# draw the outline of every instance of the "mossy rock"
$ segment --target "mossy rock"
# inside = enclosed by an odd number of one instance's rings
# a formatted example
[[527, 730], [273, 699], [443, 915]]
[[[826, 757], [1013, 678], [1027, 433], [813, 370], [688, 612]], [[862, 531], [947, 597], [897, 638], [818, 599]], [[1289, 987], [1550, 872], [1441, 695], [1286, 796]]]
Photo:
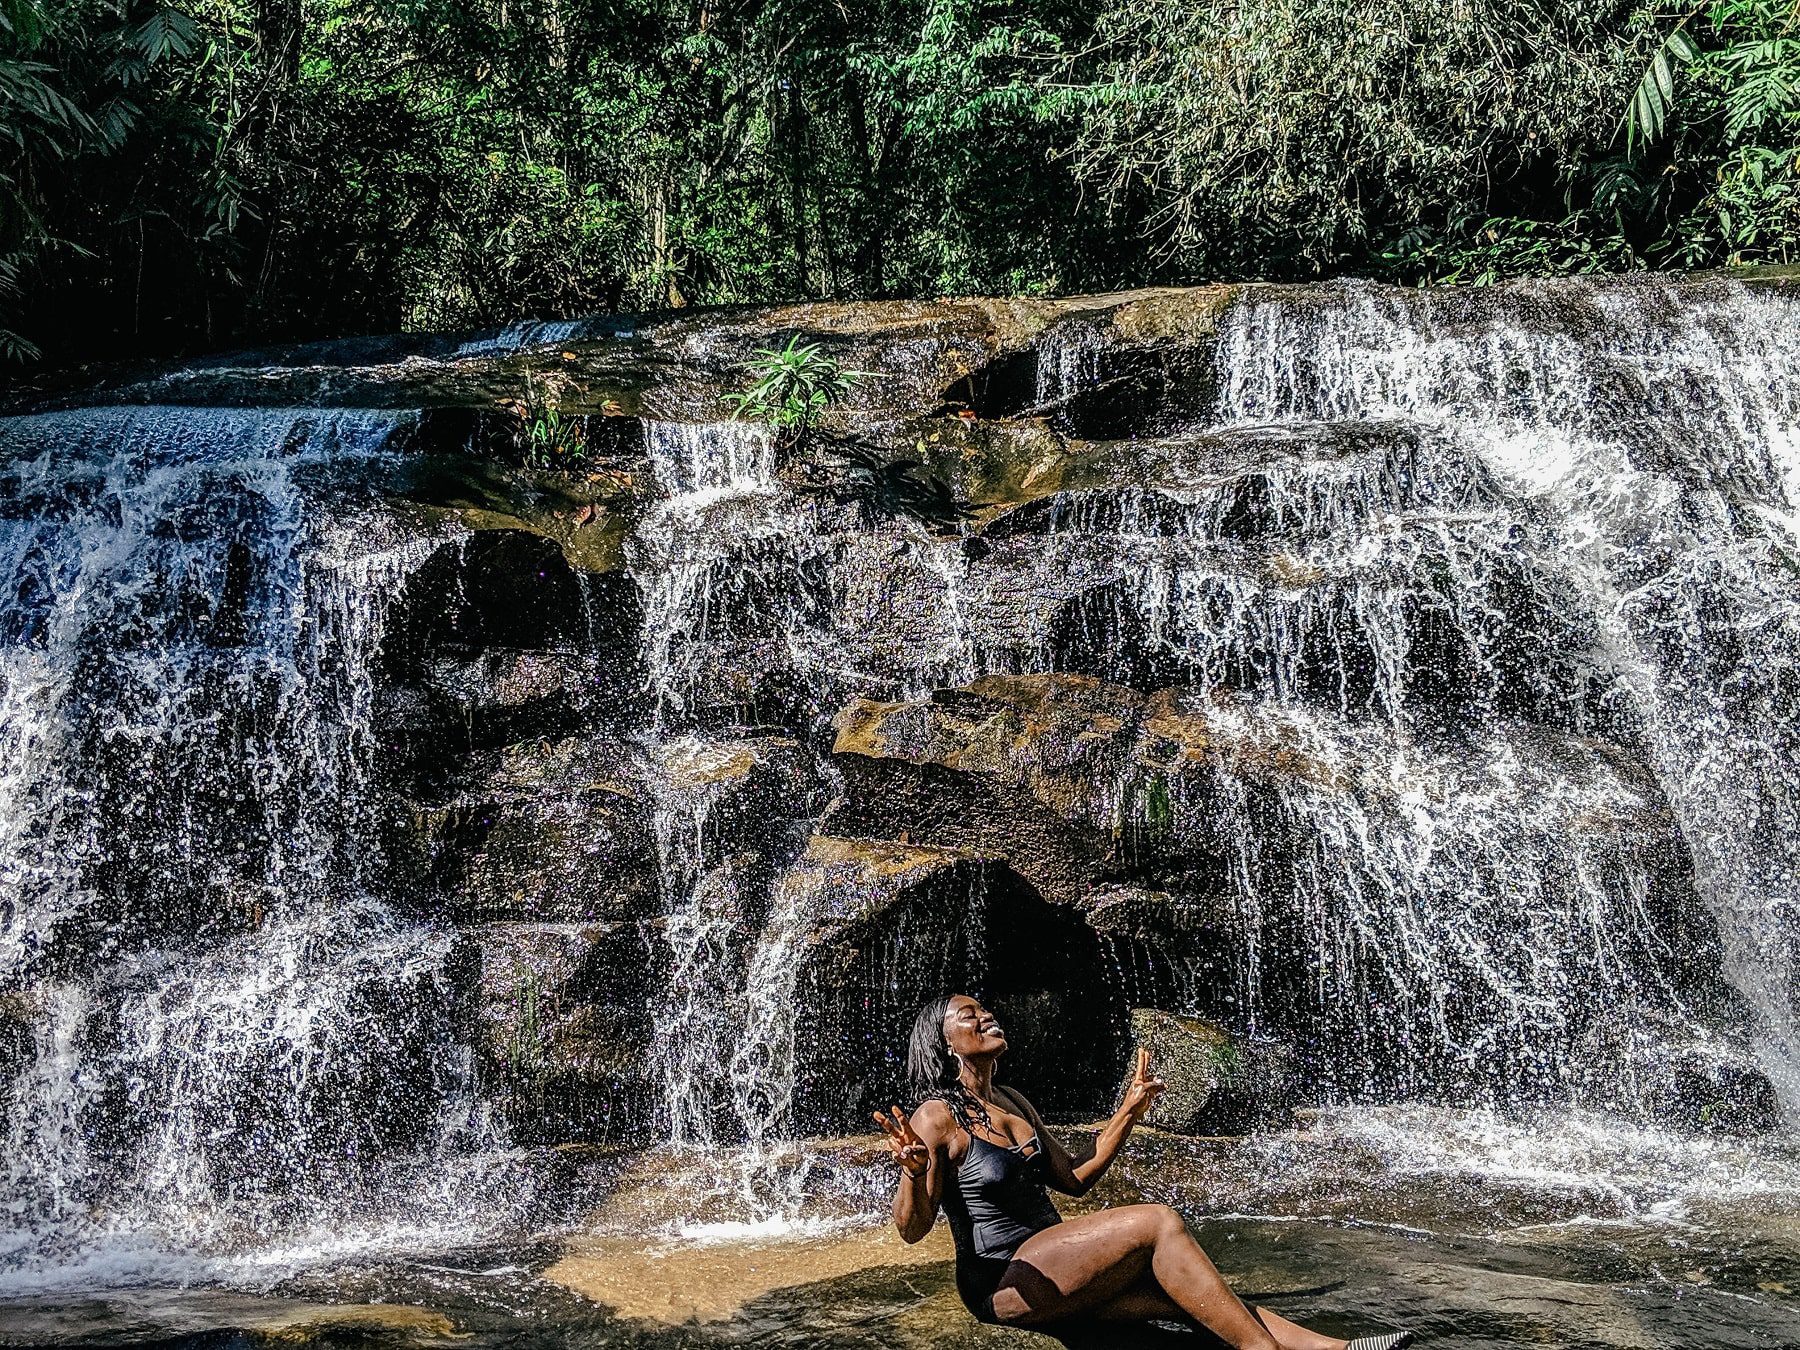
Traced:
[[1282, 1045], [1240, 1037], [1210, 1022], [1154, 1009], [1134, 1009], [1129, 1020], [1134, 1050], [1130, 1063], [1135, 1068], [1137, 1046], [1149, 1049], [1152, 1069], [1168, 1086], [1146, 1119], [1148, 1125], [1174, 1133], [1198, 1135], [1236, 1132], [1288, 1102], [1294, 1078], [1292, 1053]]

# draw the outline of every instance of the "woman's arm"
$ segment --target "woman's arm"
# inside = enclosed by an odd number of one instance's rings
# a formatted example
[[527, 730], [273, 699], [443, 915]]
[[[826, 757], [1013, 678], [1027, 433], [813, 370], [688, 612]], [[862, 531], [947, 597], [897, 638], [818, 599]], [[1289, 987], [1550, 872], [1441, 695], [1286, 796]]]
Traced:
[[1150, 1074], [1148, 1051], [1140, 1048], [1137, 1066], [1122, 1104], [1097, 1135], [1093, 1153], [1079, 1162], [1050, 1134], [1034, 1106], [1013, 1088], [1002, 1089], [1016, 1102], [1032, 1125], [1044, 1152], [1052, 1187], [1064, 1193], [1077, 1196], [1087, 1193], [1101, 1178], [1114, 1160], [1130, 1132], [1149, 1110], [1165, 1088], [1164, 1081]]
[[897, 1230], [908, 1245], [922, 1240], [933, 1228], [942, 1197], [943, 1167], [947, 1165], [948, 1111], [941, 1102], [925, 1102], [908, 1121], [896, 1106], [886, 1114], [876, 1112], [874, 1118], [881, 1127], [900, 1174], [892, 1204], [892, 1215]]

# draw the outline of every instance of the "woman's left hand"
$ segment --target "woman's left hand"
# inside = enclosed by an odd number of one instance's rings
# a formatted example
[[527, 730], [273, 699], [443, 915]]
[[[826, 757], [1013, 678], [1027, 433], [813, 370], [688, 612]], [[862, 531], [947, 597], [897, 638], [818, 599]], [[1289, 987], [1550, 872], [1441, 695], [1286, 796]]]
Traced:
[[1135, 1071], [1126, 1091], [1121, 1111], [1134, 1124], [1138, 1123], [1151, 1109], [1158, 1098], [1166, 1089], [1166, 1084], [1161, 1078], [1151, 1074], [1148, 1048], [1140, 1047]]

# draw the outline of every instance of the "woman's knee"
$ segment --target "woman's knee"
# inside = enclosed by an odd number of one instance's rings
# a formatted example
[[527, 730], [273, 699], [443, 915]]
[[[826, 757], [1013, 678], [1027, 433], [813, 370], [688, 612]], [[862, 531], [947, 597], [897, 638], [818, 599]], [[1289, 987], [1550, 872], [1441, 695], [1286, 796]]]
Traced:
[[1140, 1223], [1154, 1242], [1177, 1236], [1186, 1237], [1188, 1233], [1184, 1220], [1175, 1208], [1162, 1204], [1146, 1204], [1134, 1207], [1140, 1211]]

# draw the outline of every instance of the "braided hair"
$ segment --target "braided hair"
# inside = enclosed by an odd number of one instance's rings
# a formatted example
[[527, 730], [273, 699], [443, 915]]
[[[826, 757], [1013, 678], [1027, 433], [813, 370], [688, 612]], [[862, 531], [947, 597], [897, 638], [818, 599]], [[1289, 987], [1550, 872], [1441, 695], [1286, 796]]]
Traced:
[[927, 1100], [942, 1100], [960, 1127], [973, 1134], [976, 1126], [991, 1131], [993, 1127], [986, 1106], [961, 1082], [959, 1061], [947, 1045], [944, 1023], [953, 995], [945, 994], [926, 1003], [916, 1016], [908, 1043], [907, 1075], [911, 1088], [921, 1104]]

